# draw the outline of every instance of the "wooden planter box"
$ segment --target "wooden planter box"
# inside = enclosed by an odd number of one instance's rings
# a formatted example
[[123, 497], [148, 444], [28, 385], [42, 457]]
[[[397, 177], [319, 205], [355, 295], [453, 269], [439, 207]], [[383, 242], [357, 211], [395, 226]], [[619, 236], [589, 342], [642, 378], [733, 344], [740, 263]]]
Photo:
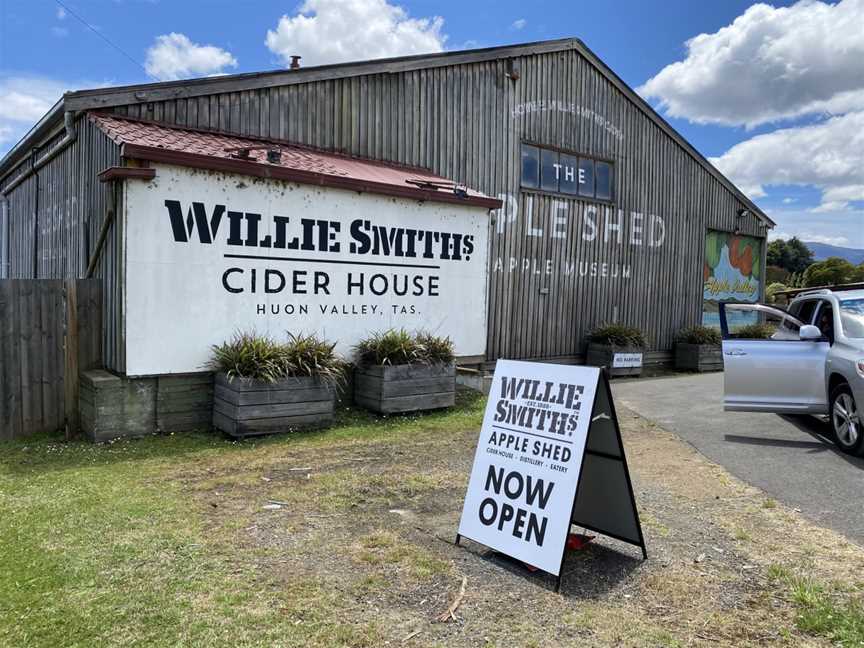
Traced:
[[[586, 364], [593, 366], [606, 367], [610, 377], [629, 376], [640, 376], [642, 372], [643, 349], [632, 347], [620, 347], [589, 342], [586, 360]], [[639, 366], [615, 366], [614, 358], [616, 354], [638, 354], [639, 358]]]
[[677, 343], [675, 350], [675, 364], [677, 369], [701, 372], [716, 371], [723, 371], [723, 364], [721, 347], [716, 345], [709, 345], [682, 343]]
[[234, 437], [241, 437], [286, 432], [301, 428], [322, 427], [332, 423], [334, 416], [334, 390], [329, 386], [311, 377], [287, 378], [276, 383], [268, 383], [239, 379], [229, 381], [223, 372], [215, 375], [213, 415], [213, 427]]
[[354, 382], [354, 397], [355, 403], [373, 411], [385, 414], [436, 409], [453, 406], [455, 402], [455, 364], [431, 365], [414, 364], [410, 365], [385, 366], [379, 365], [360, 366], [355, 369]]

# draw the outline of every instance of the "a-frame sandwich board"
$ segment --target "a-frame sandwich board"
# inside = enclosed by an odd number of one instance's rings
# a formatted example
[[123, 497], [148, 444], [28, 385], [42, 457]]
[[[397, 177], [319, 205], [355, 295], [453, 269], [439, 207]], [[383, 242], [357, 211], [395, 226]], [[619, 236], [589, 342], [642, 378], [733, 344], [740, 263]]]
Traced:
[[599, 368], [498, 360], [456, 539], [458, 543], [463, 536], [557, 576], [556, 592], [560, 587], [567, 537], [573, 524], [640, 547], [644, 558], [647, 554], [607, 376]]
[[[571, 518], [572, 524], [639, 547], [645, 560], [647, 551], [639, 517], [616, 412], [607, 373], [602, 370], [592, 412]], [[564, 561], [567, 555], [564, 551], [556, 585], [556, 591], [560, 590]]]

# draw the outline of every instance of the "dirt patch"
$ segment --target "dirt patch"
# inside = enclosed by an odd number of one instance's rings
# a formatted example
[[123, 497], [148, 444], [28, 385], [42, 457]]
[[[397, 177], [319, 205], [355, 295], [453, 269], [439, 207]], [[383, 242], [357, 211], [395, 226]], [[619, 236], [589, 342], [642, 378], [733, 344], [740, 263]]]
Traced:
[[[864, 566], [864, 551], [831, 531], [820, 529], [724, 472], [673, 435], [622, 409], [622, 429], [649, 554], [645, 562], [637, 548], [600, 536], [584, 551], [572, 553], [566, 562], [561, 595], [553, 593], [554, 580], [471, 542], [453, 545], [477, 436], [477, 427], [445, 432], [423, 430], [382, 439], [267, 445], [245, 452], [241, 462], [234, 454], [207, 461], [177, 476], [206, 516], [211, 536], [240, 568], [256, 575], [264, 589], [289, 593], [285, 611], [298, 624], [317, 624], [321, 645], [494, 646], [657, 645], [831, 645], [795, 629], [795, 607], [769, 572], [777, 565], [830, 582], [849, 583]], [[457, 593], [463, 576], [467, 578], [467, 591], [453, 622], [435, 622]]]

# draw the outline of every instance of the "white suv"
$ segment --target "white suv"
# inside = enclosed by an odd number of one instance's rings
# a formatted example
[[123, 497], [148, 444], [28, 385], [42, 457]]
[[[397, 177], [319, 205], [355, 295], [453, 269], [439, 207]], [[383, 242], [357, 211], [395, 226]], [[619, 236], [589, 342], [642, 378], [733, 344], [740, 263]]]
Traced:
[[[724, 367], [724, 409], [731, 411], [751, 411], [829, 415], [838, 447], [850, 454], [864, 454], [864, 315], [864, 290], [842, 291], [818, 290], [799, 294], [790, 304], [787, 311], [765, 305], [728, 303], [720, 305]], [[769, 339], [741, 336], [738, 331], [748, 332], [740, 325], [759, 320], [777, 327]]]

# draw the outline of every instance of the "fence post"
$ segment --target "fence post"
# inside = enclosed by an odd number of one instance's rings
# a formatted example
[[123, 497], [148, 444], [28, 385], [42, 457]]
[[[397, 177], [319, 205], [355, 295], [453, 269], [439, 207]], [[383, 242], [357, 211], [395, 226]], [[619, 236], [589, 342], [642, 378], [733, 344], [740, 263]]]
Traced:
[[78, 360], [79, 346], [77, 281], [73, 279], [64, 281], [65, 307], [65, 331], [64, 340], [65, 366], [64, 377], [66, 422], [65, 431], [67, 440], [78, 434], [79, 428], [78, 406], [79, 388], [79, 364]]

